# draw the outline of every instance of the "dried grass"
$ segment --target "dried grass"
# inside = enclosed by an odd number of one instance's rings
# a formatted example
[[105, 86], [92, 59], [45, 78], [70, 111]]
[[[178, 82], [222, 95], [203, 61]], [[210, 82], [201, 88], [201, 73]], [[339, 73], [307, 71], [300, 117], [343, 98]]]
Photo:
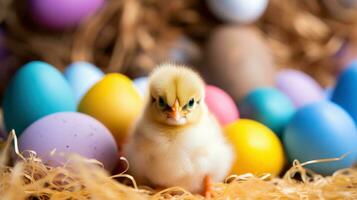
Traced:
[[[137, 187], [132, 177], [124, 172], [120, 174], [112, 176], [101, 167], [96, 161], [90, 160], [77, 156], [71, 156], [67, 164], [62, 167], [51, 167], [44, 165], [34, 152], [29, 152], [31, 156], [24, 158], [18, 151], [16, 145], [16, 136], [14, 143], [14, 150], [19, 160], [13, 166], [9, 166], [8, 152], [11, 148], [11, 143], [14, 135], [10, 135], [7, 141], [3, 143], [0, 158], [0, 193], [1, 199], [14, 199], [18, 200], [25, 199], [137, 199], [151, 199], [155, 200], [164, 199], [183, 199], [188, 200], [205, 199], [202, 195], [192, 194], [179, 187], [170, 188], [160, 191], [155, 191], [146, 187]], [[306, 170], [302, 166], [309, 163], [301, 164], [295, 160], [293, 165], [282, 178], [272, 177], [268, 174], [258, 177], [251, 174], [246, 174], [238, 176], [233, 175], [229, 177], [223, 183], [214, 183], [212, 193], [211, 199], [357, 199], [357, 169], [344, 169], [337, 172], [330, 176], [324, 177]], [[119, 177], [131, 180], [133, 187], [125, 185], [115, 179]]]

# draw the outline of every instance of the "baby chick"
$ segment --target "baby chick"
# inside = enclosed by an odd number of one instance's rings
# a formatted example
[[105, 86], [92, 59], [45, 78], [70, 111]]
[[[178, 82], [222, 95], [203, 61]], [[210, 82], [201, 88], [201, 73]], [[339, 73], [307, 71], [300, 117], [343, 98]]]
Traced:
[[179, 186], [193, 192], [203, 192], [203, 189], [208, 190], [210, 180], [215, 181], [222, 181], [230, 170], [233, 160], [233, 152], [231, 147], [226, 140], [219, 124], [213, 116], [208, 110], [204, 100], [204, 83], [200, 76], [188, 68], [181, 66], [177, 66], [170, 64], [164, 64], [153, 71], [149, 79], [149, 95], [143, 112], [136, 125], [134, 132], [125, 147], [124, 151], [130, 165], [130, 172], [139, 183], [159, 187], [164, 187]]

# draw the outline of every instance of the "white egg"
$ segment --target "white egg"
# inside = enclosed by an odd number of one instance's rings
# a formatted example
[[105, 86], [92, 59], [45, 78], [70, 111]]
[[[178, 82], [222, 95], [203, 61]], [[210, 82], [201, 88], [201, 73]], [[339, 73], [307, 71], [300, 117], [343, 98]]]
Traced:
[[140, 77], [133, 80], [133, 83], [135, 87], [138, 91], [140, 95], [140, 96], [144, 97], [148, 89], [147, 86], [148, 88], [148, 77], [144, 76], [145, 77]]
[[97, 82], [103, 78], [104, 74], [101, 70], [94, 65], [90, 63], [82, 61], [78, 61], [80, 62], [76, 62], [69, 65], [64, 72], [64, 75], [71, 87], [75, 96], [76, 104], [78, 104], [82, 98], [91, 87]]
[[268, 4], [268, 0], [207, 0], [208, 5], [212, 12], [218, 17], [223, 20], [228, 22], [243, 23], [251, 23], [258, 19], [264, 12]]

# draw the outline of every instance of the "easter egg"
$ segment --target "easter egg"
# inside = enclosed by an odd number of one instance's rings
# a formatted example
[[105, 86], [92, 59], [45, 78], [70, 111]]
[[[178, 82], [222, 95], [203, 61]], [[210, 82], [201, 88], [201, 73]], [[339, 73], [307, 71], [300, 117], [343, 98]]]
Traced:
[[94, 84], [100, 80], [101, 80], [104, 75], [104, 73], [98, 68], [94, 65], [86, 62], [81, 61], [79, 62], [75, 62], [68, 66], [64, 72], [65, 77], [69, 83], [74, 93], [76, 104], [78, 104], [81, 99], [84, 95]]
[[237, 103], [252, 90], [258, 87], [274, 86], [275, 66], [272, 55], [261, 33], [259, 30], [251, 27], [229, 26], [224, 26], [217, 29], [210, 38], [207, 44], [204, 57], [204, 63], [199, 69], [208, 84], [212, 84], [221, 88], [229, 94], [234, 100]]
[[0, 58], [1, 60], [5, 58], [9, 53], [5, 40], [5, 34], [4, 30], [0, 28]]
[[325, 89], [324, 90], [324, 95], [325, 99], [331, 99], [332, 97], [332, 96], [334, 89], [333, 87], [329, 87]]
[[333, 93], [332, 96], [331, 100], [339, 105], [343, 108], [351, 115], [355, 122], [356, 124], [357, 122], [357, 69], [357, 60], [353, 61], [348, 67], [340, 76], [337, 81], [337, 83]]
[[213, 113], [218, 120], [222, 125], [225, 125], [234, 121], [238, 119], [239, 118], [239, 114], [238, 109], [233, 100], [226, 92], [219, 88], [211, 85], [207, 85], [205, 89], [205, 102], [207, 105], [210, 112]]
[[171, 62], [178, 63], [186, 65], [194, 66], [197, 65], [200, 59], [201, 54], [201, 50], [199, 46], [191, 39], [188, 37], [184, 36], [180, 36], [175, 40], [171, 43], [168, 49], [168, 54], [167, 58], [164, 58], [167, 60], [161, 60], [161, 62], [166, 62], [164, 61], [170, 60]]
[[[65, 163], [68, 158], [59, 154], [72, 154], [74, 153], [90, 159], [95, 159], [101, 162], [107, 170], [113, 170], [117, 162], [117, 148], [116, 143], [112, 135], [104, 125], [95, 119], [87, 115], [74, 112], [62, 112], [49, 115], [42, 118], [30, 125], [19, 138], [19, 145], [20, 151], [31, 150], [35, 151], [40, 158], [46, 163], [52, 166], [59, 166]], [[55, 150], [55, 154], [51, 155], [52, 150]]]
[[300, 107], [307, 104], [318, 101], [322, 100], [324, 96], [323, 91], [320, 85], [313, 79], [308, 75], [300, 71], [289, 69], [285, 69], [287, 70], [282, 70], [277, 74], [276, 79], [276, 87], [281, 91], [287, 95], [296, 107]]
[[248, 0], [250, 1], [244, 0], [207, 0], [208, 5], [212, 12], [218, 17], [223, 20], [228, 22], [245, 23], [251, 23], [258, 19], [264, 12], [268, 4], [268, 0]]
[[3, 112], [1, 108], [0, 111], [0, 140], [1, 138], [4, 139], [7, 134], [5, 134], [5, 131], [3, 121]]
[[12, 56], [11, 50], [8, 47], [6, 41], [6, 34], [3, 28], [0, 25], [0, 98], [2, 97], [3, 91], [7, 83], [12, 71], [11, 68], [13, 68], [14, 65], [16, 65], [16, 61], [14, 64], [13, 54]]
[[131, 127], [134, 121], [138, 116], [142, 108], [143, 103], [141, 98], [134, 86], [131, 80], [124, 75], [117, 73], [113, 73], [105, 76], [102, 80], [98, 82], [88, 91], [79, 104], [78, 111], [82, 112], [94, 117], [105, 125], [111, 132], [116, 140], [120, 148], [120, 146], [128, 135], [130, 127]]
[[297, 159], [301, 162], [304, 162], [318, 159], [335, 158], [342, 156], [344, 154], [349, 153], [347, 157], [341, 160], [327, 163], [316, 163], [305, 166], [316, 172], [322, 174], [327, 175], [332, 173], [339, 169], [344, 168], [351, 167], [356, 160], [357, 156], [357, 134], [355, 125], [351, 117], [339, 106], [331, 102], [324, 101], [309, 104], [300, 108], [294, 115], [283, 134], [283, 142], [290, 161]]
[[353, 59], [357, 59], [357, 45], [351, 42], [345, 41], [338, 51], [335, 54], [332, 58], [333, 64], [333, 72], [335, 76], [336, 77], [340, 76], [340, 74], [355, 60]]
[[269, 128], [275, 133], [280, 136], [285, 127], [290, 120], [295, 111], [293, 104], [287, 96], [278, 90], [274, 88], [259, 88], [249, 93], [242, 101], [239, 105], [241, 112], [242, 117], [256, 120], [265, 125]]
[[73, 94], [69, 85], [61, 73], [61, 72], [52, 66], [44, 62], [38, 61], [33, 61], [28, 63], [19, 69], [12, 79], [5, 93], [3, 101], [4, 117], [7, 132], [14, 128], [18, 135], [28, 126], [35, 121], [47, 115], [58, 112], [67, 111], [75, 111], [75, 103]]
[[134, 85], [137, 90], [142, 97], [144, 97], [146, 94], [148, 90], [148, 77], [141, 77], [134, 79], [133, 82]]
[[265, 173], [270, 173], [273, 175], [279, 175], [285, 163], [284, 151], [281, 143], [278, 138], [269, 128], [258, 122], [246, 119], [241, 119], [234, 122], [225, 127], [225, 131], [230, 142], [233, 145], [236, 157], [233, 165], [232, 172], [236, 174], [253, 173], [257, 175]]
[[29, 0], [28, 2], [27, 9], [34, 21], [37, 23], [50, 28], [58, 29], [69, 28], [73, 27], [77, 25], [85, 19], [92, 15], [100, 9], [105, 2], [105, 0]]

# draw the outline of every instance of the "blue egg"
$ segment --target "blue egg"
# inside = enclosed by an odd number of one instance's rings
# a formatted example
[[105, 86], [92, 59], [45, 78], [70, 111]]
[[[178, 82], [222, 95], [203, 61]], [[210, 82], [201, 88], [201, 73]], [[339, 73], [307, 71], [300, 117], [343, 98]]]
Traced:
[[239, 108], [242, 118], [246, 118], [253, 119], [262, 123], [271, 129], [279, 136], [280, 136], [284, 129], [286, 125], [290, 120], [295, 111], [293, 104], [287, 96], [278, 90], [274, 88], [259, 88], [249, 93], [242, 101], [239, 105]]
[[75, 101], [70, 86], [62, 75], [61, 72], [52, 66], [44, 62], [38, 61], [32, 61], [20, 68], [11, 81], [5, 93], [3, 101], [3, 107], [5, 126], [8, 132], [13, 128], [20, 135], [25, 128], [38, 119], [49, 114], [65, 111], [75, 111]]
[[348, 153], [347, 157], [341, 160], [332, 162], [311, 164], [306, 166], [316, 172], [325, 175], [331, 174], [337, 170], [343, 168], [347, 168], [352, 166], [356, 160], [357, 156], [357, 134], [355, 125], [351, 117], [341, 107], [334, 103], [327, 101], [321, 101], [301, 107], [294, 115], [287, 127], [282, 136], [286, 151], [290, 161], [297, 159], [301, 162], [304, 162], [312, 160], [330, 158], [336, 158]]
[[324, 90], [324, 95], [325, 99], [329, 100], [330, 99], [332, 98], [332, 95], [334, 91], [334, 88], [333, 87], [329, 87]]
[[73, 63], [72, 64], [68, 66], [64, 72], [65, 77], [69, 83], [74, 93], [76, 104], [77, 105], [89, 89], [97, 82], [103, 78], [104, 74], [101, 70], [94, 65], [90, 63], [81, 61]]
[[148, 88], [148, 77], [140, 77], [135, 79], [134, 78], [133, 83], [135, 87], [139, 92], [142, 97], [144, 97], [145, 96], [148, 89], [147, 86]]
[[351, 115], [355, 122], [356, 124], [357, 122], [357, 60], [354, 60], [342, 73], [338, 79], [331, 100], [339, 105], [343, 108]]

